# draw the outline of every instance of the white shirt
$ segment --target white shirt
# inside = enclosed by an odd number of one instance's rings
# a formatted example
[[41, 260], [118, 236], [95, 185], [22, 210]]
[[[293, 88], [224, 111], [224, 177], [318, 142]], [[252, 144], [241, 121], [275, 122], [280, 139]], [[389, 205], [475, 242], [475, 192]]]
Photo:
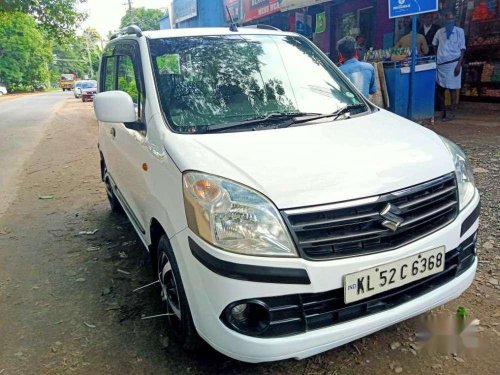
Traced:
[[433, 25], [427, 26], [425, 24], [423, 25], [424, 31], [424, 35], [428, 35], [427, 34], [431, 28], [432, 26]]
[[444, 27], [439, 29], [436, 33], [433, 40], [432, 44], [437, 47], [437, 63], [440, 64], [457, 59], [461, 56], [461, 51], [466, 49], [465, 42], [464, 29], [455, 26], [449, 39], [447, 38], [446, 31]]

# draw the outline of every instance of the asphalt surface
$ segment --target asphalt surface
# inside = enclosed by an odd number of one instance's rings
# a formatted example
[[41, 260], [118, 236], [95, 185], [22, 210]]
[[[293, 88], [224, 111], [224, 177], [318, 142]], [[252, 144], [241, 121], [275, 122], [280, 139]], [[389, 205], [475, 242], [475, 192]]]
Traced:
[[0, 148], [1, 152], [0, 163], [0, 214], [1, 216], [15, 196], [15, 189], [20, 171], [24, 163], [28, 160], [36, 146], [40, 141], [45, 127], [50, 121], [56, 107], [72, 94], [68, 92], [52, 92], [46, 93], [20, 96], [12, 98], [7, 95], [0, 98]]

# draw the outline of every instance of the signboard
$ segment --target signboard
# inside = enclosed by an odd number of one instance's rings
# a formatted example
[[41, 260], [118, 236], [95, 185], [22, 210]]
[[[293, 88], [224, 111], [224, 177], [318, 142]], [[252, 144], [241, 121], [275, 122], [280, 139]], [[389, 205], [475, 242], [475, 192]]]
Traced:
[[244, 0], [244, 8], [243, 21], [247, 22], [264, 17], [269, 15], [280, 11], [280, 0]]
[[224, 7], [223, 8], [224, 15], [224, 19], [226, 22], [230, 22], [230, 19], [228, 13], [228, 9], [234, 21], [236, 21], [240, 20], [241, 15], [240, 14], [240, 0], [224, 0], [223, 3]]
[[285, 11], [312, 6], [318, 4], [323, 3], [328, 1], [330, 0], [281, 0], [280, 3], [280, 7], [281, 11]]
[[389, 10], [389, 18], [394, 18], [413, 15], [430, 12], [437, 11], [438, 9], [438, 0], [388, 0]]
[[178, 23], [183, 21], [197, 16], [197, 0], [173, 0], [172, 6], [173, 14], [173, 22]]

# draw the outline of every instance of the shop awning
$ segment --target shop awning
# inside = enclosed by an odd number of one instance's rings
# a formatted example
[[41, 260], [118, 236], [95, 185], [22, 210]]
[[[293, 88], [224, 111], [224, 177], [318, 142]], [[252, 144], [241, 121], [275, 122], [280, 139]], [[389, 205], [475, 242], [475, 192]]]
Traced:
[[322, 3], [329, 1], [330, 0], [282, 0], [280, 6], [281, 12], [310, 6]]

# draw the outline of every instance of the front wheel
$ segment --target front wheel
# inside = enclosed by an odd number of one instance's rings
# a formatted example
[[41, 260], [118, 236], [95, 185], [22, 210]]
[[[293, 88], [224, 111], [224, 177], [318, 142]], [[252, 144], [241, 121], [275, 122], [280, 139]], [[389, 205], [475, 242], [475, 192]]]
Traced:
[[160, 294], [163, 307], [165, 312], [169, 314], [167, 317], [167, 331], [184, 349], [190, 351], [198, 349], [202, 344], [201, 338], [198, 335], [195, 327], [193, 321], [179, 270], [173, 251], [166, 235], [163, 235], [160, 239], [158, 246], [157, 253], [158, 258], [157, 263], [157, 273], [160, 284]]

